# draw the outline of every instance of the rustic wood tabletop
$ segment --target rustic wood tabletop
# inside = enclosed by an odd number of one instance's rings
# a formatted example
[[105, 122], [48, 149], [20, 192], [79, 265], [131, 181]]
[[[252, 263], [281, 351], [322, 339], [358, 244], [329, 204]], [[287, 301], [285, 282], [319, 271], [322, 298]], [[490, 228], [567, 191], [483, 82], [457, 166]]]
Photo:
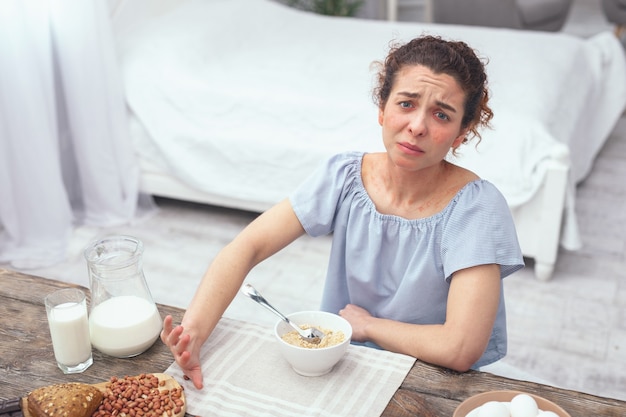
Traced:
[[[0, 373], [0, 405], [26, 395], [29, 391], [41, 386], [63, 382], [99, 383], [107, 380], [112, 376], [138, 375], [144, 373], [156, 373], [165, 371], [173, 361], [171, 353], [159, 340], [145, 353], [130, 359], [114, 358], [103, 354], [94, 349], [94, 364], [82, 374], [64, 375], [56, 366], [43, 302], [44, 296], [56, 289], [75, 286], [63, 282], [0, 269]], [[414, 416], [433, 417], [451, 416], [461, 402], [473, 395], [492, 390], [516, 390], [538, 395], [558, 404], [573, 417], [605, 416], [626, 417], [626, 402], [530, 382], [515, 380], [475, 371], [460, 373], [417, 361], [383, 412], [383, 416], [394, 417]], [[181, 321], [184, 310], [164, 305], [157, 305], [161, 315], [172, 315], [175, 321]], [[82, 288], [88, 296], [90, 290]]]

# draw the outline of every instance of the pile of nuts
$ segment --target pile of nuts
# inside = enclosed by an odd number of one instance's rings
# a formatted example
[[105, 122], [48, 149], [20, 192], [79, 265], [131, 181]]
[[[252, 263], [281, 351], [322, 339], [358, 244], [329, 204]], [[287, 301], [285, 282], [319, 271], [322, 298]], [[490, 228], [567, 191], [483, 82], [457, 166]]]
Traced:
[[123, 378], [112, 377], [107, 384], [103, 400], [98, 409], [93, 413], [92, 417], [171, 417], [178, 414], [183, 410], [184, 400], [182, 388], [176, 388], [168, 389], [164, 388], [165, 381], [161, 381], [153, 374], [142, 374], [134, 377], [127, 376]]

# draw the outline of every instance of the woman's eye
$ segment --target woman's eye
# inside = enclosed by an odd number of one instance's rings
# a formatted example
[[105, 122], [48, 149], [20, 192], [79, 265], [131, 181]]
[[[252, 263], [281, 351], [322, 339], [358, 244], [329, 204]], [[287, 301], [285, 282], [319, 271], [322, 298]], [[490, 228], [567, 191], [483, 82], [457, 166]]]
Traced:
[[410, 108], [412, 107], [411, 103], [406, 101], [403, 101], [399, 103], [400, 107], [405, 108]]
[[440, 112], [436, 112], [435, 114], [437, 118], [438, 118], [442, 120], [449, 120], [449, 118], [446, 113]]

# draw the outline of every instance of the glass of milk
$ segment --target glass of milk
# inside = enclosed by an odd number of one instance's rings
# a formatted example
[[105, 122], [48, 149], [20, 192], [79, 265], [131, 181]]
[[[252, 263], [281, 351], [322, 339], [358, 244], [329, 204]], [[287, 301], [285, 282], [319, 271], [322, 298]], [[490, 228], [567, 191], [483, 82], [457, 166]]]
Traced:
[[89, 273], [91, 292], [91, 301], [89, 319], [90, 336], [93, 347], [105, 354], [116, 357], [123, 358], [139, 355], [151, 347], [159, 336], [162, 328], [162, 319], [153, 300], [144, 275], [142, 265], [143, 243], [134, 236], [110, 236], [96, 241], [87, 246], [84, 251]]
[[92, 349], [90, 339], [86, 298], [84, 292], [76, 288], [69, 288], [56, 291], [46, 296], [44, 300], [54, 353], [58, 367], [66, 374], [79, 373], [84, 371], [93, 364]]

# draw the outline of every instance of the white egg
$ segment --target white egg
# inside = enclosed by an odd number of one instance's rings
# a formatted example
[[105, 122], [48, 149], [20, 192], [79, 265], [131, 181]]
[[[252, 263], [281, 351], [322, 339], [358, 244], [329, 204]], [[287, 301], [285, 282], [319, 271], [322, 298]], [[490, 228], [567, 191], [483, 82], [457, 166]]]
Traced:
[[524, 394], [519, 394], [511, 400], [510, 409], [510, 417], [537, 417], [538, 411], [538, 407], [536, 401], [530, 395]]
[[539, 417], [559, 417], [558, 414], [555, 413], [551, 411], [542, 411], [536, 416]]
[[509, 412], [507, 407], [503, 403], [496, 401], [489, 401], [481, 406], [478, 411], [477, 417], [509, 417]]
[[470, 411], [465, 417], [478, 417], [478, 412], [479, 414], [480, 407], [477, 407]]

